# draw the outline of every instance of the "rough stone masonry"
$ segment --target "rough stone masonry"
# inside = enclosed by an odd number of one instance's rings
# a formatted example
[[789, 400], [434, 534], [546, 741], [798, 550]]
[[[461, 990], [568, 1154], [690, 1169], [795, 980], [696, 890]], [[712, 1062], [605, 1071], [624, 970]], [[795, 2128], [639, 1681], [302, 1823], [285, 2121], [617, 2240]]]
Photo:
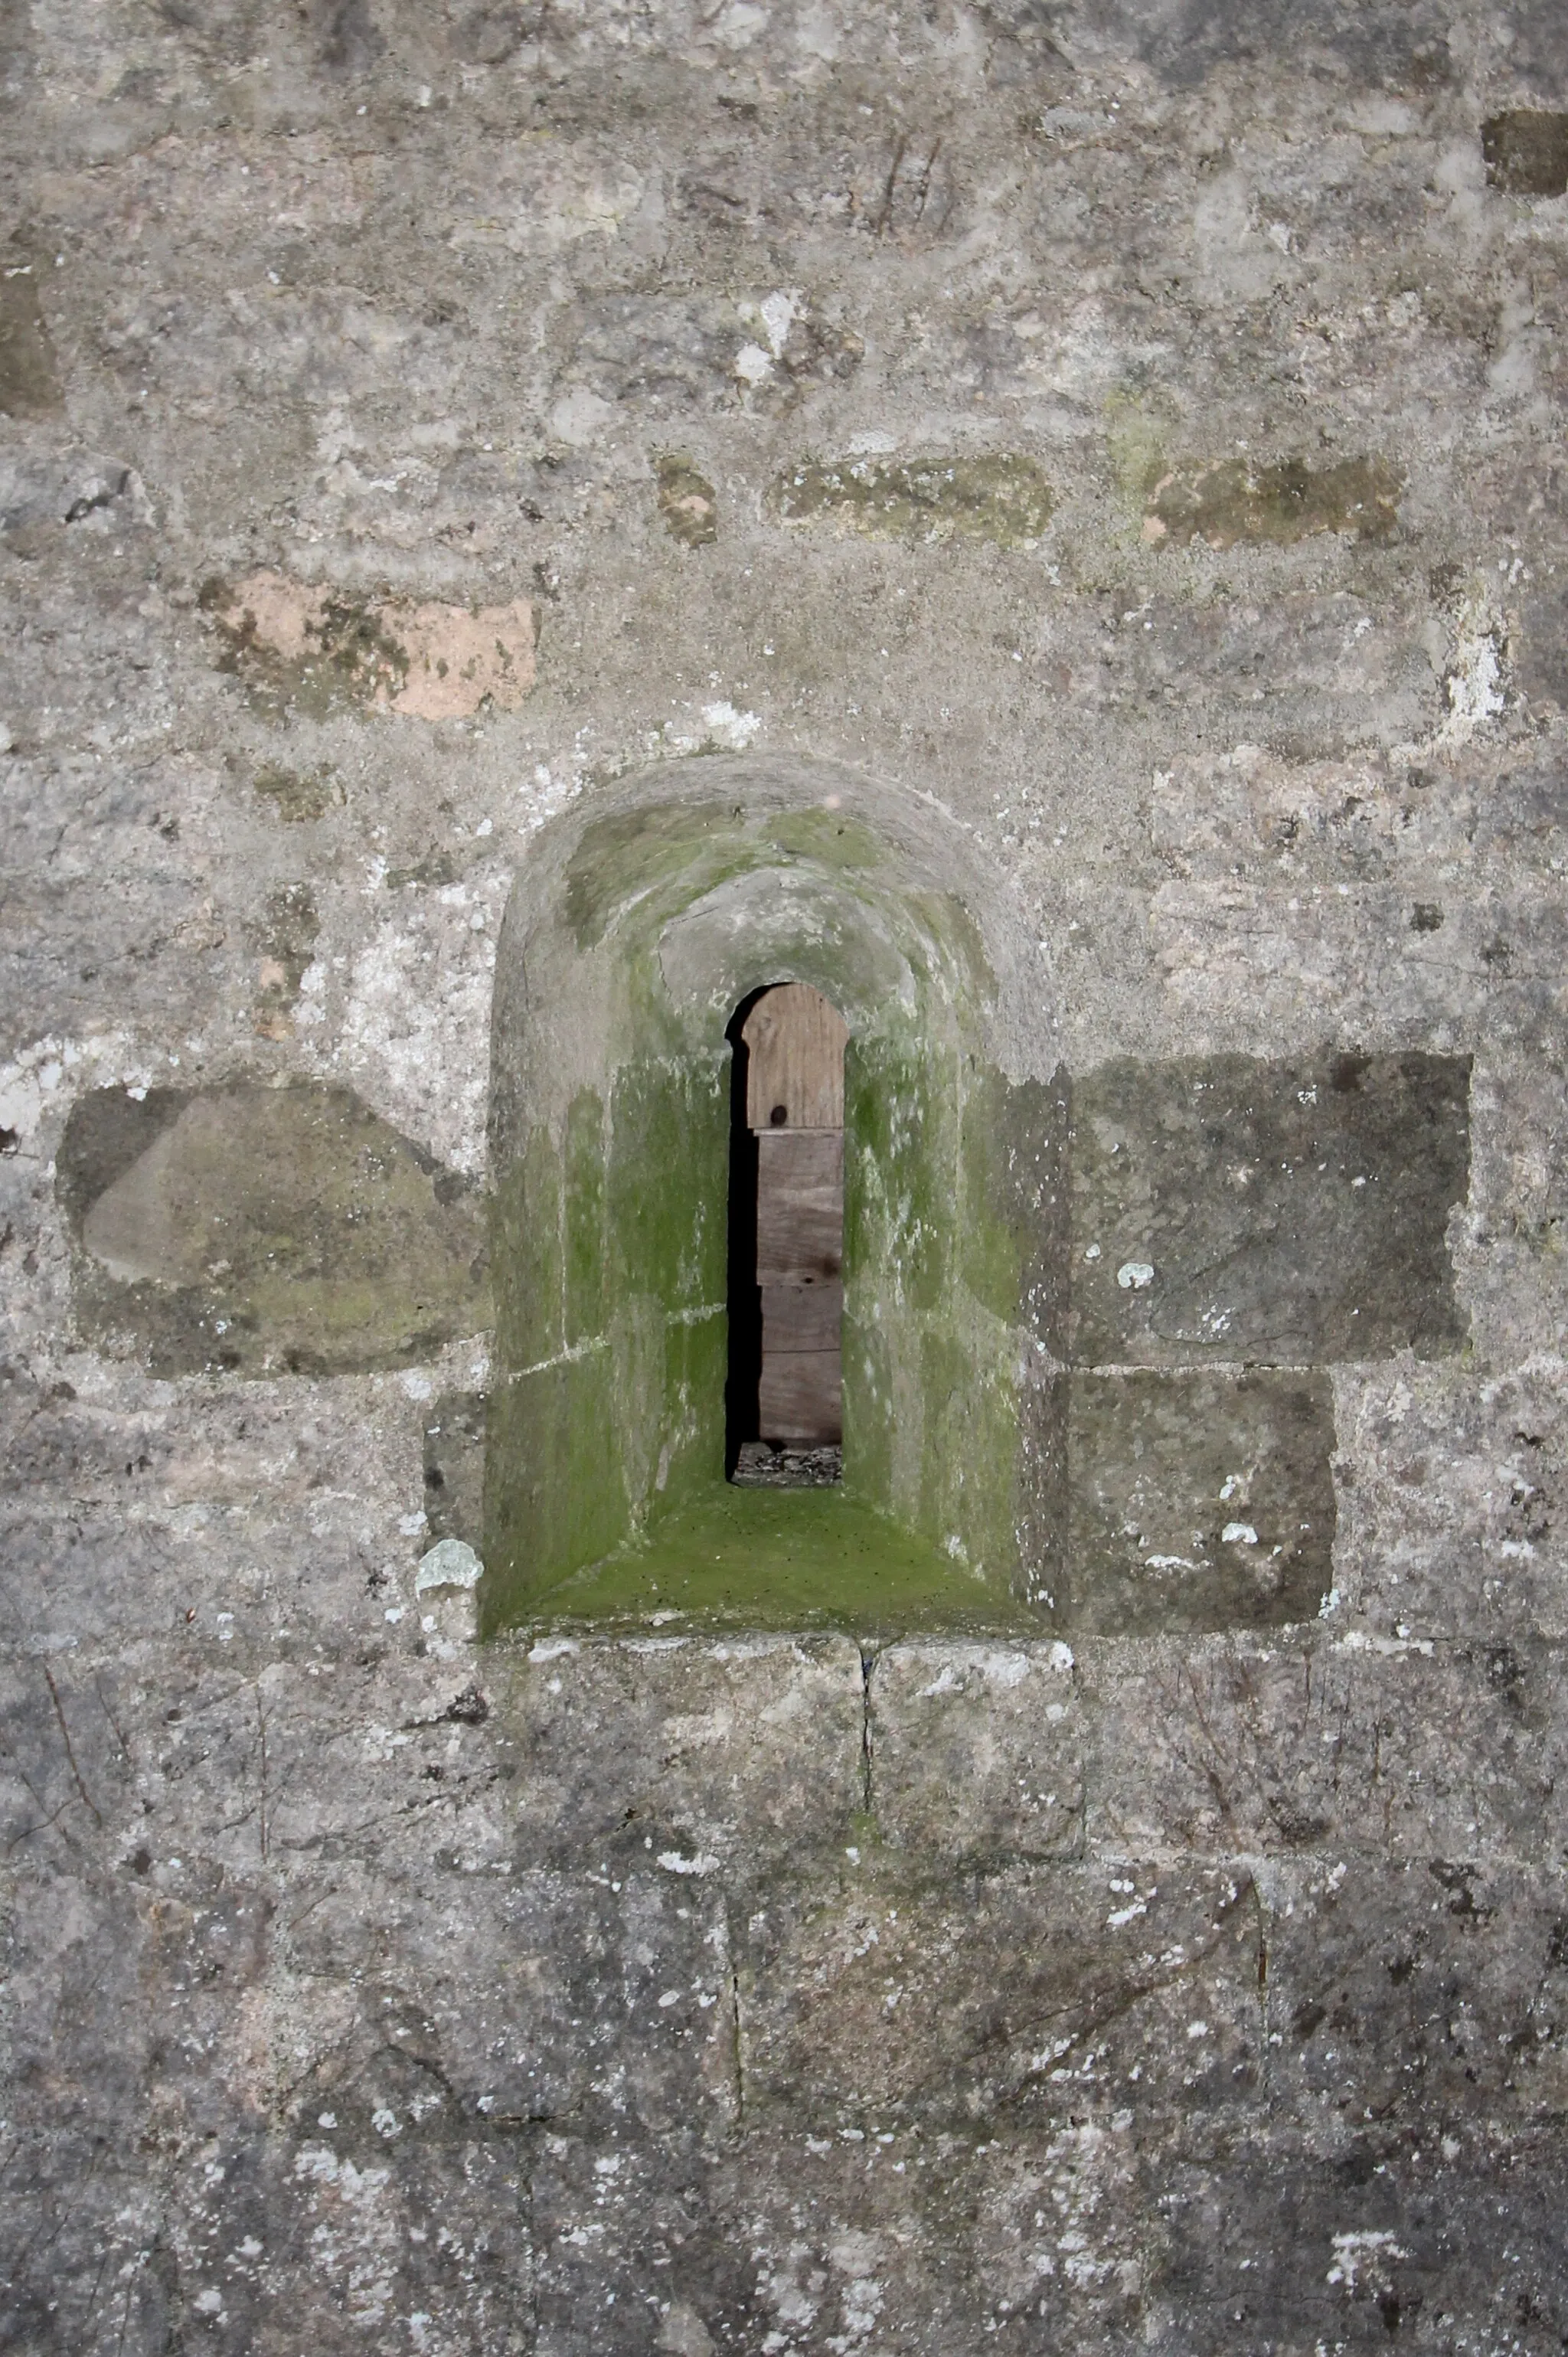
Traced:
[[[1558, 0], [16, 0], [0, 14], [0, 668], [5, 1943], [0, 2344], [33, 2357], [1106, 2352], [1546, 2356], [1568, 2347], [1568, 17]], [[489, 1129], [497, 935], [542, 848], [627, 791], [687, 807], [809, 770], [948, 827], [1047, 978], [1015, 1070], [1063, 1074], [1061, 1285], [1037, 1329], [953, 1278], [962, 1333], [1036, 1359], [1063, 1435], [1017, 1545], [1058, 1584], [986, 1629], [549, 1625], [525, 1609], [481, 1642], [471, 1576], [499, 1332]]]

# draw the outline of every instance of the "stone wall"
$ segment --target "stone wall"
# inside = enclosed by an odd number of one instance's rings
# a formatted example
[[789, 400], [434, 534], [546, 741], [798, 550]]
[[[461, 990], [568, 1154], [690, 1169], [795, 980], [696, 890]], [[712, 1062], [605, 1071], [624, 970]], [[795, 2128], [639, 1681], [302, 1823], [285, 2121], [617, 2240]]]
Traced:
[[[1559, 2352], [1567, 2341], [1564, 1411], [1568, 780], [1568, 21], [1555, 0], [1101, 0], [848, 9], [837, 0], [21, 0], [0, 18], [0, 585], [4, 590], [0, 1236], [5, 1470], [3, 2340], [39, 2354], [920, 2352]], [[1066, 1435], [1018, 1544], [1061, 1586], [1004, 1630], [519, 1627], [488, 1641], [437, 1539], [472, 1537], [497, 1357], [490, 1097], [512, 1085], [496, 938], [553, 820], [585, 823], [650, 770], [689, 800], [750, 764], [817, 764], [954, 839], [1040, 977], [996, 1071], [1066, 1076], [1069, 1260], [1040, 1381]]]

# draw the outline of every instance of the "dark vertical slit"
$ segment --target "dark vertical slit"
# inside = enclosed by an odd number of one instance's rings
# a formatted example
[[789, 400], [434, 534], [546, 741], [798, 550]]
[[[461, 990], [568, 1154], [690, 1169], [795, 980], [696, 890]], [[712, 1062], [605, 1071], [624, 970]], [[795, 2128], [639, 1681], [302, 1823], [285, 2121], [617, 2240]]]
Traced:
[[757, 1148], [746, 1118], [748, 1051], [740, 1030], [757, 998], [763, 995], [760, 989], [748, 995], [737, 1008], [725, 1032], [732, 1047], [727, 1273], [728, 1366], [725, 1391], [725, 1478], [733, 1477], [742, 1444], [758, 1437], [762, 1326], [760, 1291], [757, 1279]]

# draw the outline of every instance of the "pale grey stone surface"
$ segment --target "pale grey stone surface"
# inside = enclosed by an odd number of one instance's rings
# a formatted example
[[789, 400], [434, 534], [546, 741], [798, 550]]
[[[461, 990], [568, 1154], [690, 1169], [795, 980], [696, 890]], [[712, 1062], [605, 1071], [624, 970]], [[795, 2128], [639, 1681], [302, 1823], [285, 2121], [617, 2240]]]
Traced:
[[[31, 2357], [1549, 2357], [1568, 2337], [1563, 2245], [1568, 198], [1554, 192], [1568, 73], [1558, 0], [13, 6], [0, 15], [0, 2341]], [[478, 1644], [461, 1600], [414, 1590], [434, 1539], [480, 1544], [475, 1404], [489, 1337], [441, 1324], [373, 1371], [154, 1374], [134, 1319], [94, 1320], [59, 1158], [68, 1119], [94, 1092], [348, 1090], [453, 1200], [485, 1184], [493, 940], [535, 828], [664, 760], [673, 788], [714, 753], [843, 763], [963, 830], [1053, 975], [1059, 1029], [1038, 1045], [1076, 1081], [1114, 1063], [1470, 1060], [1468, 1189], [1375, 1266], [1402, 1315], [1419, 1243], [1422, 1316], [1384, 1318], [1376, 1352], [1297, 1316], [1301, 1359], [1332, 1403], [1333, 1561], [1298, 1620], [1005, 1638], [693, 1635]], [[510, 610], [538, 621], [532, 692], [436, 720], [394, 710], [378, 632], [409, 609]], [[804, 468], [882, 469], [881, 490], [963, 461], [963, 501], [789, 517], [780, 484]], [[276, 612], [321, 617], [297, 662], [219, 619], [274, 576]], [[1251, 1240], [1254, 1309], [1292, 1226]], [[1111, 1300], [1097, 1366], [1154, 1297]]]

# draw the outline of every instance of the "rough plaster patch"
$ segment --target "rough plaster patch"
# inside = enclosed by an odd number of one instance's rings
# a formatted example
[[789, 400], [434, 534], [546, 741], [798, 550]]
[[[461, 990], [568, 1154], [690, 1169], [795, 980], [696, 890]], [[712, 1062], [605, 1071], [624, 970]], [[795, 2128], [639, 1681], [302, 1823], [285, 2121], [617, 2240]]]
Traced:
[[403, 716], [432, 720], [467, 716], [487, 703], [505, 711], [519, 707], [534, 683], [537, 619], [528, 600], [476, 608], [439, 602], [366, 601], [263, 569], [214, 595], [209, 607], [236, 667], [287, 673], [319, 665], [349, 694]]
[[389, 634], [401, 639], [408, 658], [408, 675], [403, 689], [390, 699], [392, 711], [431, 720], [467, 716], [488, 699], [499, 709], [511, 709], [520, 705], [534, 682], [536, 627], [532, 606], [521, 600], [469, 612], [459, 607], [435, 603], [380, 609]]

